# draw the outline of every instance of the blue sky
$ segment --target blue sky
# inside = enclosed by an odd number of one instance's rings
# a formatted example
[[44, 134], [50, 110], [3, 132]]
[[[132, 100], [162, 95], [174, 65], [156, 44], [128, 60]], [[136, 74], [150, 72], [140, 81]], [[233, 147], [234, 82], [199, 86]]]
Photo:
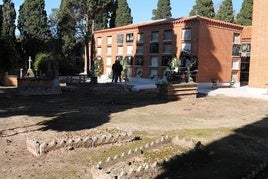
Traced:
[[[132, 11], [133, 23], [137, 23], [146, 21], [151, 20], [152, 16], [152, 10], [156, 8], [158, 0], [127, 0], [130, 7]], [[195, 0], [171, 0], [172, 12], [172, 17], [176, 18], [180, 17], [184, 17], [188, 16], [190, 11], [195, 3]], [[60, 2], [62, 1], [58, 0], [45, 0], [47, 13], [49, 15], [52, 8], [59, 8]], [[242, 0], [233, 0], [233, 5], [236, 13], [238, 13], [240, 10], [242, 2]], [[12, 0], [15, 4], [17, 10], [18, 10], [20, 5], [22, 4], [24, 0]], [[217, 9], [222, 1], [223, 0], [213, 0], [215, 8]]]

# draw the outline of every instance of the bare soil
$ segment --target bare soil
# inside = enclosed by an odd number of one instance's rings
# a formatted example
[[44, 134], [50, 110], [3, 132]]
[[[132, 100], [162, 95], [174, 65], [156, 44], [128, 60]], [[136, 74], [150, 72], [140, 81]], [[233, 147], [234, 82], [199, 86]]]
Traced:
[[[1, 178], [92, 178], [90, 167], [106, 157], [128, 149], [132, 144], [125, 144], [111, 145], [94, 148], [79, 148], [75, 149], [63, 148], [38, 157], [32, 155], [26, 148], [26, 139], [29, 138], [38, 140], [47, 141], [57, 138], [93, 135], [112, 131], [116, 133], [117, 130], [132, 131], [143, 140], [148, 141], [165, 135], [189, 137], [202, 142], [207, 148], [208, 153], [195, 163], [189, 159], [185, 159], [183, 165], [177, 164], [181, 169], [168, 166], [163, 169], [163, 175], [154, 178], [163, 178], [168, 175], [172, 178], [188, 178], [197, 177], [192, 173], [197, 173], [200, 178], [240, 178], [244, 176], [259, 163], [268, 159], [268, 101], [243, 98], [232, 98], [223, 96], [209, 97], [175, 101], [170, 101], [158, 98], [155, 93], [134, 93], [118, 95], [98, 95], [90, 94], [85, 91], [71, 92], [56, 96], [18, 96], [14, 94], [0, 94], [0, 168]], [[237, 168], [230, 170], [233, 165]], [[190, 161], [190, 165], [184, 165]]]

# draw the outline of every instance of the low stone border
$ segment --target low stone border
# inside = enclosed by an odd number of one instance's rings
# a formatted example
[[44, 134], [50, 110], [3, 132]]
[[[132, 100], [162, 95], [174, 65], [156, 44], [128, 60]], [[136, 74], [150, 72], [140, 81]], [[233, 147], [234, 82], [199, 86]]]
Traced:
[[258, 165], [255, 169], [256, 170], [253, 170], [248, 174], [244, 177], [241, 178], [243, 179], [253, 179], [255, 178], [264, 171], [268, 168], [268, 166], [267, 161], [264, 161], [264, 162]]
[[42, 142], [32, 139], [27, 139], [26, 142], [27, 149], [34, 155], [37, 156], [48, 153], [50, 151], [59, 149], [65, 147], [78, 148], [82, 147], [91, 148], [104, 145], [109, 144], [120, 142], [125, 142], [134, 140], [135, 138], [133, 135], [126, 132], [122, 132], [122, 133], [114, 135], [110, 134], [110, 135], [90, 136], [74, 138], [70, 139], [71, 138], [57, 140], [53, 140], [49, 142]]
[[[129, 158], [137, 156], [142, 154], [147, 151], [151, 150], [151, 149], [159, 147], [164, 144], [173, 143], [182, 147], [187, 148], [191, 151], [194, 151], [201, 148], [201, 146], [202, 146], [200, 142], [195, 143], [194, 141], [190, 139], [191, 140], [184, 139], [186, 138], [181, 139], [177, 137], [173, 139], [168, 136], [164, 137], [161, 138], [161, 139], [154, 142], [149, 143], [139, 148], [135, 148], [134, 150], [130, 150], [126, 153], [122, 153], [121, 155], [117, 155], [113, 157], [109, 157], [104, 161], [100, 161], [96, 166], [91, 169], [93, 176], [93, 178], [102, 178], [106, 179], [113, 178], [131, 178], [132, 175], [137, 175], [137, 174], [141, 175], [147, 172], [154, 172], [158, 170], [162, 165], [170, 161], [178, 159], [181, 155], [178, 155], [171, 157], [155, 161], [155, 162], [150, 164], [146, 163], [137, 167], [130, 167], [130, 169], [128, 169], [120, 168], [121, 172], [115, 171], [113, 171], [112, 167], [117, 163], [121, 162]], [[187, 156], [188, 153], [183, 154]]]

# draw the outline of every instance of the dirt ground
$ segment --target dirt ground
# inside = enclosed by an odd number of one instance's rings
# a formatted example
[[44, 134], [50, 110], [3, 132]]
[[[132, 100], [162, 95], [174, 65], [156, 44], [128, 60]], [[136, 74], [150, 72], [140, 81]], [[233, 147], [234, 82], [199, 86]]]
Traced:
[[[133, 93], [126, 95], [113, 96], [107, 95], [95, 95], [84, 92], [71, 92], [56, 96], [18, 96], [14, 94], [0, 94], [0, 178], [92, 178], [90, 168], [98, 161], [108, 155], [110, 148], [115, 146], [106, 146], [94, 148], [82, 148], [72, 149], [64, 148], [50, 152], [39, 157], [34, 156], [26, 149], [26, 139], [28, 138], [46, 141], [55, 138], [69, 137], [98, 134], [110, 130], [114, 131], [118, 130], [131, 131], [143, 138], [156, 138], [167, 134], [174, 135], [183, 135], [199, 140], [205, 145], [212, 145], [217, 142], [237, 134], [243, 137], [247, 134], [247, 139], [251, 141], [251, 131], [259, 140], [261, 146], [254, 145], [257, 151], [261, 147], [263, 151], [257, 152], [253, 150], [256, 161], [267, 160], [268, 142], [266, 134], [257, 131], [268, 131], [268, 101], [243, 98], [232, 98], [223, 96], [207, 97], [186, 100], [170, 101], [164, 99], [160, 99], [154, 94], [147, 94]], [[239, 146], [243, 152], [248, 146]], [[120, 144], [119, 148], [124, 148], [126, 144]]]

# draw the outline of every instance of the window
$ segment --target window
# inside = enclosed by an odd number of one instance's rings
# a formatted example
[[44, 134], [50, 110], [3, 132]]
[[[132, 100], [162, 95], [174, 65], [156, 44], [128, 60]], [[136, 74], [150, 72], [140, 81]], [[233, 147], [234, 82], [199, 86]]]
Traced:
[[123, 34], [118, 34], [117, 37], [117, 42], [118, 44], [122, 44], [124, 39], [124, 38]]
[[158, 76], [158, 70], [156, 69], [150, 69], [150, 75], [151, 77], [155, 77]]
[[172, 30], [168, 30], [164, 31], [164, 41], [171, 41], [173, 37]]
[[137, 42], [143, 42], [144, 40], [144, 34], [143, 33], [139, 33], [137, 36]]
[[121, 62], [123, 60], [123, 56], [116, 56], [116, 60], [117, 60]]
[[159, 53], [159, 44], [157, 43], [151, 43], [150, 46], [150, 53]]
[[169, 44], [164, 44], [164, 53], [167, 54], [171, 54], [172, 52], [172, 44], [168, 43]]
[[133, 57], [131, 56], [127, 56], [125, 57], [126, 59], [126, 64], [128, 65], [132, 65]]
[[97, 51], [97, 55], [100, 56], [102, 55], [102, 48], [99, 48], [98, 46]]
[[123, 47], [122, 46], [118, 46], [118, 49], [117, 54], [119, 55], [123, 55]]
[[182, 32], [182, 40], [191, 40], [191, 29], [183, 29]]
[[112, 36], [108, 36], [107, 39], [107, 45], [112, 45]]
[[111, 66], [112, 64], [112, 58], [111, 57], [107, 57], [106, 60], [106, 64], [107, 66]]
[[159, 32], [158, 31], [156, 32], [152, 32], [151, 37], [151, 41], [156, 42], [160, 41], [159, 40]]
[[232, 62], [232, 70], [239, 70], [239, 60], [235, 60], [233, 61]]
[[136, 51], [137, 54], [143, 54], [144, 53], [144, 49], [142, 45], [138, 45]]
[[134, 38], [133, 33], [128, 33], [130, 34], [126, 34], [126, 42], [133, 42]]
[[162, 56], [162, 66], [168, 66], [170, 61], [172, 60], [172, 56]]
[[191, 43], [182, 43], [182, 51], [192, 52], [191, 51]]
[[112, 53], [112, 47], [107, 47], [107, 55], [111, 55]]
[[251, 44], [242, 44], [242, 52], [250, 52], [251, 50]]
[[233, 45], [232, 54], [232, 56], [240, 56], [240, 45]]
[[133, 51], [133, 46], [127, 46], [127, 53], [128, 55], [132, 55]]
[[152, 58], [151, 56], [151, 66], [154, 67], [158, 67], [158, 57], [157, 56], [153, 56]]
[[102, 44], [102, 39], [103, 38], [99, 37], [97, 39], [97, 46], [101, 46]]
[[234, 44], [240, 44], [240, 34], [234, 34], [233, 41]]
[[135, 59], [135, 65], [143, 65], [143, 56], [136, 56]]

